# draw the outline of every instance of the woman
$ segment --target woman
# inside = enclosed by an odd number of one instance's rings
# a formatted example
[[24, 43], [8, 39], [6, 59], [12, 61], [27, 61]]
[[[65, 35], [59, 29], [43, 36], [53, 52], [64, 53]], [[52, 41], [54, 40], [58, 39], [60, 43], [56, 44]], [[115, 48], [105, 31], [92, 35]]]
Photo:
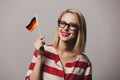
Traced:
[[68, 9], [64, 11], [63, 11], [59, 17], [58, 20], [58, 25], [55, 39], [51, 45], [46, 45], [44, 41], [44, 37], [41, 37], [37, 39], [34, 45], [35, 49], [35, 50], [32, 61], [29, 67], [28, 74], [27, 72], [26, 80], [92, 80], [92, 70], [91, 63], [87, 56], [84, 54], [86, 41], [86, 25], [84, 17], [81, 13], [76, 10], [72, 9]]

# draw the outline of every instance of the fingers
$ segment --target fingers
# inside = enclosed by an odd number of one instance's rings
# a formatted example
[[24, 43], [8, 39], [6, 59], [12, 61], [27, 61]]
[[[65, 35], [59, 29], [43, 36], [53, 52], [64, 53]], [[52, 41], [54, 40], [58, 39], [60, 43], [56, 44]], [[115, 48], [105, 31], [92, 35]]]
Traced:
[[35, 49], [38, 51], [43, 50], [43, 48], [42, 48], [45, 44], [44, 37], [39, 37], [36, 41], [34, 45]]

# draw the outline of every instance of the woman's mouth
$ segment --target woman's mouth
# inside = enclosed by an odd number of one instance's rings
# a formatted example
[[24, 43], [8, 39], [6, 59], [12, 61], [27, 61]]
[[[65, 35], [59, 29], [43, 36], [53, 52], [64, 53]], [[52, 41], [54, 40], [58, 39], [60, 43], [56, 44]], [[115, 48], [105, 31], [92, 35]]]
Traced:
[[66, 37], [70, 35], [70, 33], [66, 32], [62, 32], [62, 36]]

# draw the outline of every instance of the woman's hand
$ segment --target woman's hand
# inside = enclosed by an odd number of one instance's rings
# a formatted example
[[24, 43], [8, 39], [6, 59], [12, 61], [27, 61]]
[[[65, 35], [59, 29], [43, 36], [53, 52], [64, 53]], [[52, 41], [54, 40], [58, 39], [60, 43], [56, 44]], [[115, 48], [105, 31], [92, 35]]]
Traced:
[[39, 37], [34, 44], [35, 49], [36, 51], [39, 55], [43, 55], [44, 51], [44, 47], [45, 43], [44, 41], [44, 37]]

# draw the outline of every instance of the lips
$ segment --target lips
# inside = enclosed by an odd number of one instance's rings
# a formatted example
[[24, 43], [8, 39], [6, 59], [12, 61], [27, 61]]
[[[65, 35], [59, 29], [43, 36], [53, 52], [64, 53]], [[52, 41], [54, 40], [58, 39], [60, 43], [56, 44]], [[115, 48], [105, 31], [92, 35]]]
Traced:
[[70, 33], [66, 32], [62, 32], [62, 36], [66, 37], [70, 35]]

